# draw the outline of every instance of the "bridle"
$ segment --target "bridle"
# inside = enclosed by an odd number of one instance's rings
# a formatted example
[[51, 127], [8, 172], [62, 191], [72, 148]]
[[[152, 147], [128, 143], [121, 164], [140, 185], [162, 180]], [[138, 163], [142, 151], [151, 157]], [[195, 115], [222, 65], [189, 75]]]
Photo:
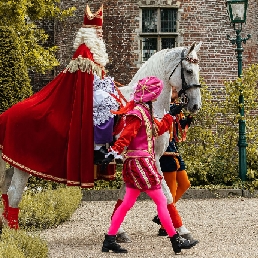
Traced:
[[185, 58], [185, 53], [186, 49], [183, 49], [181, 53], [181, 58], [180, 62], [179, 62], [171, 73], [169, 77], [169, 81], [171, 77], [172, 76], [176, 69], [179, 65], [180, 63], [181, 67], [181, 73], [182, 87], [180, 91], [179, 90], [178, 95], [180, 98], [182, 94], [186, 96], [186, 91], [192, 87], [196, 87], [200, 88], [202, 86], [199, 84], [194, 84], [188, 85], [185, 80], [184, 71], [183, 64], [182, 66], [182, 61], [185, 60], [192, 63], [198, 64], [199, 62], [199, 60], [197, 59], [191, 58], [187, 56]]

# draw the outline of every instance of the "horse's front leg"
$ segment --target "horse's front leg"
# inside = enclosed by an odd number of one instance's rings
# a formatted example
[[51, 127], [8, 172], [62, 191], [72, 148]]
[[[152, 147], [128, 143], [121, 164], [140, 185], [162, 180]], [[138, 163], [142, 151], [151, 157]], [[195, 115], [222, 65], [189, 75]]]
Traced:
[[19, 228], [18, 219], [19, 209], [18, 207], [20, 202], [22, 198], [23, 192], [28, 181], [28, 179], [30, 175], [27, 173], [18, 169], [19, 168], [14, 168], [14, 172], [10, 187], [9, 186], [8, 193], [9, 204], [8, 213], [8, 226], [11, 228], [17, 229]]
[[169, 188], [163, 176], [163, 172], [161, 171], [160, 162], [160, 157], [163, 155], [169, 144], [169, 136], [168, 132], [165, 132], [164, 134], [158, 137], [155, 141], [155, 156], [156, 164], [158, 172], [163, 178], [161, 182], [161, 187], [165, 196], [166, 196], [167, 202], [168, 205], [172, 203], [173, 203], [173, 198]]
[[2, 150], [0, 150], [0, 188], [2, 188], [3, 183], [5, 179], [6, 163], [2, 158]]
[[9, 205], [7, 192], [11, 183], [12, 178], [13, 174], [13, 169], [10, 169], [12, 168], [6, 170], [6, 163], [2, 158], [2, 151], [0, 151], [0, 184], [3, 207], [2, 217], [1, 222], [2, 222], [6, 223], [8, 218], [8, 209]]
[[7, 212], [6, 207], [8, 207], [8, 204], [6, 202], [6, 198], [8, 202], [8, 198], [7, 195], [4, 195], [3, 197], [3, 185], [5, 178], [6, 163], [2, 158], [2, 150], [0, 150], [0, 186], [2, 197], [2, 201], [4, 208], [2, 214], [2, 216], [0, 218], [0, 233], [2, 232], [2, 228], [4, 219], [3, 218], [5, 217], [6, 213]]
[[[161, 183], [161, 187], [163, 192], [166, 197], [167, 201], [167, 204], [169, 204], [173, 203], [173, 198], [169, 188], [164, 178], [165, 177], [163, 177]], [[160, 162], [159, 161], [160, 157], [158, 156], [154, 157], [156, 158], [156, 163], [157, 169], [159, 174], [163, 176], [163, 173], [161, 170], [160, 166]]]
[[3, 181], [2, 181], [0, 186], [1, 188], [2, 198], [3, 206], [4, 210], [3, 208], [2, 218], [4, 223], [6, 223], [8, 220], [8, 216], [9, 200], [8, 195], [7, 193], [11, 183], [14, 172], [13, 168], [9, 168], [4, 172]]

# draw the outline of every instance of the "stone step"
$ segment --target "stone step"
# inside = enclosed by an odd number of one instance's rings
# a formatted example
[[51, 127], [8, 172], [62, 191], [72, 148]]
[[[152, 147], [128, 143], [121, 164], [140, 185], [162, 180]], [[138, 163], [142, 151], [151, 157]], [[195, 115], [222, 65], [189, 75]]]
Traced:
[[[184, 199], [197, 199], [220, 198], [231, 198], [235, 197], [239, 198], [243, 197], [244, 198], [257, 198], [258, 196], [258, 191], [254, 191], [253, 193], [248, 190], [234, 189], [219, 189], [215, 190], [205, 189], [190, 189], [186, 191], [186, 193], [181, 197]], [[118, 196], [119, 190], [87, 190], [83, 189], [83, 195], [82, 200], [85, 201], [108, 201], [117, 200]], [[150, 199], [148, 195], [142, 192], [138, 198], [138, 200], [143, 200]]]

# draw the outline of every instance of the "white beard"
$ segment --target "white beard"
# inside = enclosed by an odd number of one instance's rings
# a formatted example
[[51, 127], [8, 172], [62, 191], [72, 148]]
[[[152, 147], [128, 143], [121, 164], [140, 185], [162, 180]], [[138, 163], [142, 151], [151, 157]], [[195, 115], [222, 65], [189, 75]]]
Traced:
[[76, 35], [74, 42], [74, 46], [73, 44], [74, 49], [77, 49], [81, 44], [85, 43], [85, 44], [90, 50], [93, 55], [94, 61], [100, 65], [104, 67], [109, 62], [105, 44], [102, 38], [98, 38], [96, 30], [95, 28], [80, 28]]

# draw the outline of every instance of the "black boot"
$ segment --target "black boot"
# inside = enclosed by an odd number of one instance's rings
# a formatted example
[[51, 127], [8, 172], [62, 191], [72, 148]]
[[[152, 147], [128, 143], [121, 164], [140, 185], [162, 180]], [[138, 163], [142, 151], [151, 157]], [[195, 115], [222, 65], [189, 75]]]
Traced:
[[122, 248], [121, 247], [118, 243], [117, 245], [116, 239], [116, 235], [105, 235], [105, 240], [104, 240], [102, 248], [102, 252], [109, 252], [109, 250], [111, 250], [116, 253], [127, 253], [127, 250]]
[[105, 155], [108, 154], [108, 151], [105, 146], [103, 146], [98, 150], [94, 150], [94, 164], [96, 165], [100, 165], [103, 160], [104, 158], [105, 160]]
[[179, 236], [178, 232], [177, 234], [172, 237], [170, 237], [170, 240], [172, 244], [173, 249], [175, 253], [176, 254], [181, 252], [181, 249], [189, 249], [195, 245], [196, 243], [195, 244], [191, 244], [190, 241], [183, 238]]
[[159, 225], [161, 225], [160, 219], [159, 218], [157, 214], [152, 220], [153, 222]]
[[97, 165], [101, 164], [102, 160], [105, 158], [105, 154], [102, 153], [98, 150], [94, 150], [94, 164]]
[[165, 229], [160, 228], [158, 232], [158, 236], [167, 236], [168, 235]]

